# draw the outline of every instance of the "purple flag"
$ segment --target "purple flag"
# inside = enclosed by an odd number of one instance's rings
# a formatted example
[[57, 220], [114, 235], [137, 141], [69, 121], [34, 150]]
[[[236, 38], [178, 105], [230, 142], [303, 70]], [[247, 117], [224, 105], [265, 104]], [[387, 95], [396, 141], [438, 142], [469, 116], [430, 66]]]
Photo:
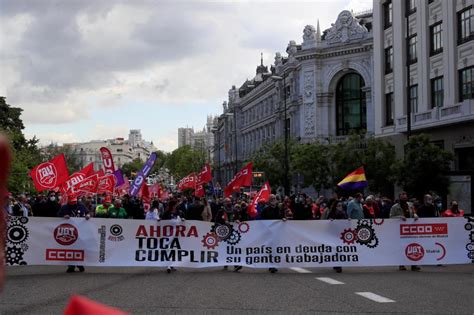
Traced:
[[157, 158], [157, 155], [154, 151], [150, 156], [146, 163], [140, 171], [134, 181], [130, 188], [130, 193], [128, 193], [132, 196], [136, 196], [136, 195], [139, 191], [141, 187], [141, 186], [151, 171]]
[[113, 173], [116, 179], [116, 187], [119, 187], [124, 184], [125, 181], [124, 180], [123, 175], [120, 169], [118, 169], [113, 172], [115, 173]]

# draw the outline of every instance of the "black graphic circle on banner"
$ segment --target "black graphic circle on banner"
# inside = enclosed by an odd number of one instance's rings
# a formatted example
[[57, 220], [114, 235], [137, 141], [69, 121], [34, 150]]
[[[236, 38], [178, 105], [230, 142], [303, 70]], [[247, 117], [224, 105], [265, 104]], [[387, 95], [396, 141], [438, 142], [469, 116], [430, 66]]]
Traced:
[[215, 228], [215, 232], [218, 238], [221, 239], [225, 239], [230, 236], [231, 232], [232, 234], [232, 229], [228, 225], [222, 224], [223, 225], [219, 225]]
[[110, 232], [113, 236], [117, 236], [121, 235], [123, 231], [121, 226], [117, 224], [115, 224], [110, 227]]
[[465, 229], [469, 231], [473, 229], [473, 225], [470, 223], [466, 223], [465, 225]]
[[8, 241], [15, 244], [20, 244], [24, 242], [27, 238], [28, 236], [28, 232], [26, 228], [20, 225], [13, 225], [8, 228], [7, 234], [8, 236]]
[[466, 246], [466, 249], [469, 251], [474, 251], [474, 242], [470, 242], [472, 243], [468, 243]]
[[225, 240], [228, 244], [232, 245], [236, 245], [241, 239], [241, 236], [239, 232], [235, 230], [232, 230], [231, 234]]
[[28, 217], [22, 217], [19, 219], [20, 223], [24, 224], [28, 223], [29, 220]]

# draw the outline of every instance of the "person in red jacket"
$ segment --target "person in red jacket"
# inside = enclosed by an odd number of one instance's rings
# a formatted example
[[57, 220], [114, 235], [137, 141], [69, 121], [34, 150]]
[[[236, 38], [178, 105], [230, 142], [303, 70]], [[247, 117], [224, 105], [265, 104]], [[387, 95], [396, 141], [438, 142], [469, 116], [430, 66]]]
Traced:
[[461, 209], [459, 209], [458, 204], [459, 203], [455, 200], [453, 200], [449, 209], [442, 213], [442, 217], [463, 217], [465, 212]]

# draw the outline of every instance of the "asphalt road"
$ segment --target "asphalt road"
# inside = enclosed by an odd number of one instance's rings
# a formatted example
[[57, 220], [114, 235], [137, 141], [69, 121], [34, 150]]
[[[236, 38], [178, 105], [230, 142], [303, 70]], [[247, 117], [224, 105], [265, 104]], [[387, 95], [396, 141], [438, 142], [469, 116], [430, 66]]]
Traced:
[[282, 269], [276, 275], [260, 269], [244, 269], [239, 273], [218, 268], [200, 269], [181, 269], [170, 274], [161, 268], [87, 268], [85, 273], [66, 274], [64, 267], [48, 266], [32, 266], [8, 267], [5, 287], [0, 299], [0, 314], [61, 314], [71, 294], [79, 294], [134, 314], [216, 314], [227, 313], [236, 314], [247, 313], [270, 314], [327, 313], [407, 313], [474, 314], [474, 264], [468, 265], [435, 266], [423, 267], [422, 272], [398, 271], [398, 267], [362, 268], [347, 268], [339, 275], [329, 268], [311, 269]]

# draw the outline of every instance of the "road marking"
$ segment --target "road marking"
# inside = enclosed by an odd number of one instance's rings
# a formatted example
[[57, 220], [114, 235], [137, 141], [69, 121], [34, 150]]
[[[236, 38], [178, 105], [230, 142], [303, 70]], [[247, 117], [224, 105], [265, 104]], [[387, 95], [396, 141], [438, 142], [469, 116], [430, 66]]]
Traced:
[[294, 267], [290, 268], [290, 269], [299, 273], [312, 273], [311, 271], [303, 268], [295, 267]]
[[326, 283], [335, 285], [339, 284], [343, 284], [345, 283], [328, 277], [316, 277], [315, 279], [319, 280]]
[[371, 292], [354, 292], [357, 294], [373, 301], [380, 303], [386, 303], [395, 302], [395, 301], [385, 297], [375, 294]]

